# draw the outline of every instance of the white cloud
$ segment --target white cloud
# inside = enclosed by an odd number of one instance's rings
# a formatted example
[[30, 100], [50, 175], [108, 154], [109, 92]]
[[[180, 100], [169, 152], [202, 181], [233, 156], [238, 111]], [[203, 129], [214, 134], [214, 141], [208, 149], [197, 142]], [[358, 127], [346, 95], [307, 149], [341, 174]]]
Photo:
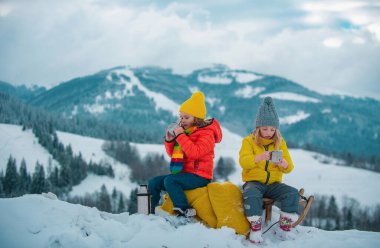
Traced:
[[353, 43], [358, 44], [362, 44], [366, 43], [365, 39], [364, 39], [360, 37], [354, 37], [352, 41]]
[[350, 10], [366, 6], [369, 4], [364, 2], [350, 1], [322, 1], [320, 2], [312, 2], [306, 3], [302, 5], [303, 9], [309, 11], [324, 11], [337, 12], [341, 12]]
[[321, 24], [326, 22], [326, 17], [321, 14], [313, 13], [309, 15], [307, 15], [304, 19], [304, 21], [308, 24]]
[[327, 47], [333, 48], [337, 48], [341, 47], [341, 46], [343, 42], [341, 39], [337, 38], [328, 38], [323, 41], [323, 44]]
[[12, 8], [10, 5], [6, 4], [0, 3], [0, 17], [6, 17], [10, 12], [11, 14]]
[[[207, 3], [196, 1], [190, 4], [174, 3], [163, 5], [146, 4], [138, 2], [134, 5], [112, 1], [36, 1], [32, 3], [24, 1], [20, 4], [12, 4], [12, 9], [0, 23], [0, 80], [16, 83], [37, 83], [46, 85], [93, 73], [103, 69], [126, 64], [134, 67], [144, 65], [156, 65], [172, 68], [178, 73], [187, 73], [194, 69], [217, 63], [224, 63], [230, 67], [283, 76], [312, 88], [318, 87], [322, 89], [327, 87], [356, 92], [380, 92], [380, 86], [376, 86], [380, 76], [378, 74], [380, 48], [378, 44], [378, 28], [379, 21], [371, 11], [365, 12], [368, 3], [358, 4], [352, 1], [342, 5], [333, 1], [331, 12], [327, 8], [329, 1], [324, 1], [318, 5], [292, 6], [293, 2], [277, 3], [288, 6], [286, 15], [274, 15], [276, 7], [268, 4], [242, 0], [238, 10], [231, 8], [233, 2], [227, 1], [221, 6], [217, 2]], [[364, 16], [368, 19], [368, 23], [353, 30], [335, 28], [333, 24], [339, 19], [349, 20], [358, 15], [356, 23], [365, 23], [359, 17]], [[216, 12], [215, 8], [226, 8], [223, 13]], [[304, 15], [295, 15], [301, 10]], [[251, 11], [256, 11], [257, 15], [252, 15]], [[332, 47], [338, 47], [341, 49], [327, 49]]]
[[380, 41], [380, 24], [372, 24], [367, 27], [368, 29], [373, 35], [377, 40], [379, 43]]
[[347, 13], [347, 18], [353, 23], [357, 25], [364, 25], [368, 23], [369, 23], [369, 17], [366, 16], [362, 14], [353, 13], [349, 13], [348, 15]]

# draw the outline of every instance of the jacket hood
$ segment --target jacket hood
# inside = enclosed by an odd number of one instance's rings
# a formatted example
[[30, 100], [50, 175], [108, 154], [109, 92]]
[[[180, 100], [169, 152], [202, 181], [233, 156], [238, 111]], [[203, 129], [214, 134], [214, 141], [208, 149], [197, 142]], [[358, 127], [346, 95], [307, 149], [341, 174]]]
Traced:
[[215, 143], [220, 143], [222, 139], [222, 130], [218, 121], [214, 118], [212, 120], [211, 118], [211, 123], [205, 126], [199, 128], [199, 130], [206, 130], [204, 129], [211, 130], [213, 132], [215, 140]]

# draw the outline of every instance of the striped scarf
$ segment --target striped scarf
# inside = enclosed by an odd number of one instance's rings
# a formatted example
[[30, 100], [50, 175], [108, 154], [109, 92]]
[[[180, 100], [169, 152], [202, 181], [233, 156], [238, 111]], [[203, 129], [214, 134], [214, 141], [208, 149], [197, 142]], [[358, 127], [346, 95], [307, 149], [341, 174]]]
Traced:
[[[170, 166], [170, 170], [172, 174], [176, 174], [181, 172], [183, 168], [184, 162], [184, 153], [177, 141], [175, 141], [175, 142], [171, 159]], [[189, 128], [183, 131], [188, 136], [196, 130], [198, 128], [195, 126], [193, 126]]]

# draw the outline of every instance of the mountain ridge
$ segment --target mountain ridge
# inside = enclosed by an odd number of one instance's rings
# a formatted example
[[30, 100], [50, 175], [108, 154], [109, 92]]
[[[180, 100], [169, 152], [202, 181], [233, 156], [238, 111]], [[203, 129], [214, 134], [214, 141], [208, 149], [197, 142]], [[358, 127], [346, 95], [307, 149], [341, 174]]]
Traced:
[[263, 74], [245, 70], [234, 70], [222, 65], [217, 65], [213, 67], [196, 70], [187, 75], [173, 74], [171, 69], [150, 66], [134, 68], [123, 66], [119, 66], [103, 70], [93, 74], [72, 79], [43, 92], [27, 101], [30, 104], [51, 111], [60, 113], [64, 116], [69, 118], [76, 115], [96, 117], [101, 120], [128, 126], [141, 130], [158, 130], [153, 139], [158, 143], [163, 138], [161, 134], [167, 124], [175, 120], [177, 107], [195, 91], [200, 90], [206, 94], [206, 103], [209, 115], [218, 119], [225, 127], [242, 136], [248, 135], [252, 130], [257, 108], [265, 96], [270, 96], [274, 99], [280, 118], [280, 129], [290, 146], [313, 150], [327, 154], [346, 156], [354, 155], [368, 159], [372, 156], [378, 156], [377, 152], [380, 148], [379, 136], [380, 132], [380, 120], [375, 116], [380, 116], [380, 102], [370, 98], [356, 98], [348, 96], [324, 95], [281, 77]]

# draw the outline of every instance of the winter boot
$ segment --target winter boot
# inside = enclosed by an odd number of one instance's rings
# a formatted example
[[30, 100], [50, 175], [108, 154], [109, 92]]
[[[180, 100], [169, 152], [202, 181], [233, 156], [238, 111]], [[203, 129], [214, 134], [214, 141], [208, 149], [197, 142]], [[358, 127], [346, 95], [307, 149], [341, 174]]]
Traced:
[[284, 212], [281, 212], [280, 215], [279, 224], [276, 230], [275, 231], [276, 237], [280, 239], [281, 240], [294, 240], [296, 237], [294, 231], [292, 227], [292, 224], [298, 219], [298, 215], [294, 213], [293, 214]]
[[183, 210], [180, 208], [175, 207], [174, 206], [173, 211], [176, 216], [181, 216], [186, 218], [190, 218], [196, 216], [196, 210], [192, 208], [189, 208], [185, 210]]
[[262, 233], [262, 220], [261, 216], [249, 216], [251, 217], [247, 217], [247, 218], [251, 225], [251, 228], [249, 236], [249, 241], [253, 243], [261, 243], [263, 242]]

